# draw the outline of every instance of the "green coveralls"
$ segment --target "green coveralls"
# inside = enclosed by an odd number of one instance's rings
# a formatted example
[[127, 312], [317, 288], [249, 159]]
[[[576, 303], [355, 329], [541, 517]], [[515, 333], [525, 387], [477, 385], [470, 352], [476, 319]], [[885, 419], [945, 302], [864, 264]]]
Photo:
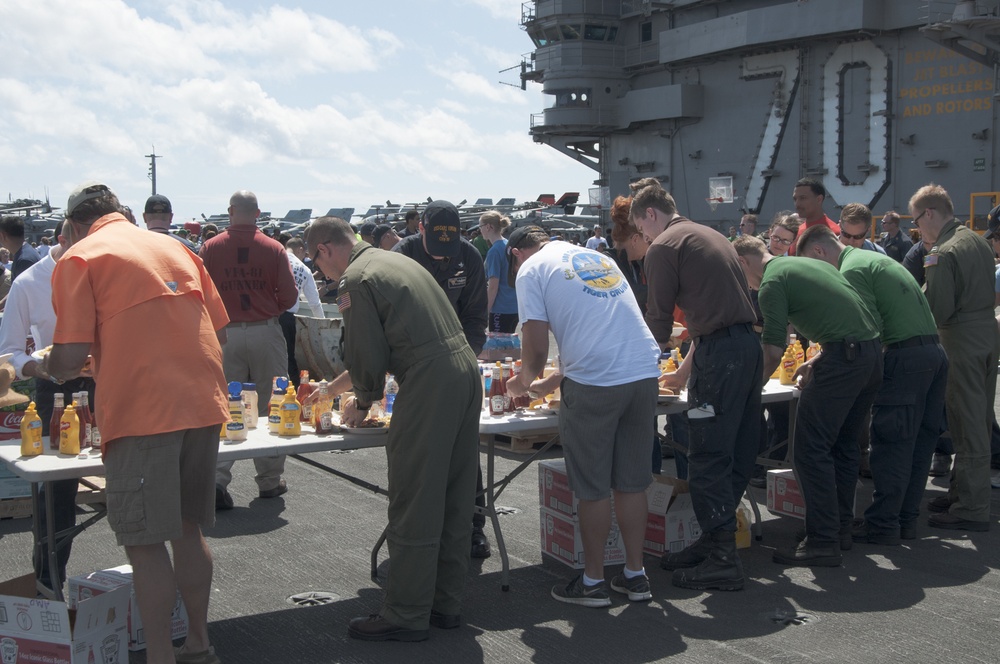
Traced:
[[962, 519], [983, 522], [990, 520], [990, 445], [1000, 337], [994, 315], [995, 268], [992, 250], [988, 243], [967, 227], [952, 219], [943, 228], [936, 244], [925, 257], [926, 295], [950, 363], [946, 391], [946, 412], [956, 456], [951, 478], [949, 494], [953, 502], [950, 513]]
[[409, 629], [427, 629], [431, 610], [458, 616], [469, 562], [469, 545], [479, 456], [478, 429], [483, 395], [477, 360], [465, 339], [461, 325], [444, 292], [420, 264], [401, 254], [376, 250], [362, 241], [356, 245], [339, 286], [339, 300], [345, 327], [345, 362], [359, 400], [370, 402], [382, 398], [386, 372], [393, 373], [399, 385], [387, 442], [389, 508], [387, 542], [392, 565], [381, 615], [392, 624]]

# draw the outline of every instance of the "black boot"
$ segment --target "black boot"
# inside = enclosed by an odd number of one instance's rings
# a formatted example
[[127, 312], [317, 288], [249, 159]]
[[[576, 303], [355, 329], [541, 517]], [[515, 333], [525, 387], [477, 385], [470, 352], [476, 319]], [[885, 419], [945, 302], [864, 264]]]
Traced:
[[674, 572], [672, 580], [673, 585], [684, 588], [700, 590], [715, 589], [729, 591], [742, 590], [745, 582], [742, 565], [736, 550], [735, 533], [730, 531], [715, 531], [709, 535], [710, 552], [705, 560], [695, 567], [687, 569], [679, 569]]
[[686, 548], [678, 552], [665, 554], [661, 557], [660, 564], [661, 568], [667, 570], [673, 570], [693, 567], [701, 563], [707, 558], [712, 547], [711, 537], [706, 533], [703, 533], [701, 537], [695, 542]]

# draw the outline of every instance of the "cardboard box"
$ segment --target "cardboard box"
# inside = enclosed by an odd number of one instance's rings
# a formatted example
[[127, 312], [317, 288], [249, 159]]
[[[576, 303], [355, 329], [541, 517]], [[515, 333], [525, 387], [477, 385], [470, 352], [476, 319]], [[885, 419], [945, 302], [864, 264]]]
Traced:
[[690, 492], [678, 493], [672, 501], [666, 516], [665, 527], [665, 547], [668, 552], [678, 552], [689, 546], [699, 539], [701, 535], [701, 530], [694, 512]]
[[[578, 517], [540, 507], [540, 522], [542, 553], [575, 569], [583, 569], [585, 563]], [[603, 565], [620, 565], [625, 563], [625, 554], [624, 543], [612, 510], [612, 524], [605, 547]]]
[[66, 603], [37, 598], [34, 575], [30, 574], [0, 584], [0, 661], [4, 664], [42, 663], [49, 664], [128, 664], [126, 616], [128, 603], [128, 589], [121, 587], [80, 602], [76, 610], [71, 610]]
[[13, 498], [0, 500], [0, 519], [13, 518], [27, 518], [32, 516], [33, 512], [32, 501], [30, 497], [23, 497], [19, 498]]
[[[77, 603], [122, 588], [127, 588], [127, 628], [128, 650], [133, 651], [143, 650], [146, 646], [142, 622], [132, 583], [132, 567], [126, 564], [121, 566], [84, 575], [69, 578], [67, 598], [71, 607], [75, 607]], [[188, 631], [188, 615], [178, 592], [171, 620], [171, 638], [175, 640], [185, 637]]]
[[0, 410], [0, 440], [20, 439], [20, 431], [20, 425], [23, 415], [27, 408], [28, 402], [22, 403], [4, 407]]
[[684, 480], [663, 476], [654, 476], [654, 481], [646, 490], [648, 513], [643, 548], [644, 553], [656, 556], [662, 556], [666, 550], [666, 516], [670, 503], [676, 492], [687, 491], [687, 484]]
[[569, 485], [564, 459], [542, 460], [538, 465], [539, 475], [539, 491], [540, 507], [572, 517], [576, 515], [578, 510], [578, 500]]
[[774, 514], [786, 515], [802, 519], [805, 519], [805, 506], [803, 497], [797, 480], [792, 469], [775, 469], [767, 471], [767, 509]]

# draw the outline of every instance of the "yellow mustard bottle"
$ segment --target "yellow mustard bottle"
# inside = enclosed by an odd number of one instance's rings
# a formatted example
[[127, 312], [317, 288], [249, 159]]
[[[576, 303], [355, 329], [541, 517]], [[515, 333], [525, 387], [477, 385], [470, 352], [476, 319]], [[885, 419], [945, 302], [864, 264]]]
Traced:
[[60, 424], [60, 446], [59, 450], [60, 454], [71, 455], [75, 456], [80, 454], [80, 425], [79, 418], [76, 413], [77, 402], [73, 401], [70, 405], [65, 408]]
[[31, 456], [37, 456], [43, 452], [42, 433], [42, 421], [37, 413], [35, 404], [32, 400], [29, 404], [23, 416], [20, 424], [21, 442], [21, 455], [26, 457]]
[[791, 345], [796, 361], [796, 368], [805, 362], [805, 352], [801, 344], [796, 335], [792, 334], [791, 337]]
[[794, 375], [797, 368], [794, 352], [790, 345], [786, 350], [779, 366], [779, 382], [783, 385], [793, 385], [795, 381]]
[[814, 341], [810, 341], [809, 345], [806, 351], [806, 361], [810, 360], [814, 357], [819, 353], [820, 349], [819, 345]]
[[296, 398], [296, 393], [293, 386], [289, 385], [286, 390], [284, 399], [282, 401], [279, 408], [280, 416], [280, 423], [279, 436], [297, 436], [301, 435], [301, 422], [300, 413], [301, 407]]

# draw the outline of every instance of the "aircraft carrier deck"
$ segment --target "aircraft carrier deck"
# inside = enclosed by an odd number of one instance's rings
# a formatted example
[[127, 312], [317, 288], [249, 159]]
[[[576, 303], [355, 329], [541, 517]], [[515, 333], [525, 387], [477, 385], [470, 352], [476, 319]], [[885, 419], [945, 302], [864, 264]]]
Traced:
[[[386, 499], [291, 458], [285, 469], [290, 492], [278, 499], [258, 500], [250, 462], [238, 462], [231, 487], [236, 509], [218, 513], [218, 524], [208, 533], [215, 560], [209, 631], [218, 654], [225, 664], [360, 662], [710, 662], [1000, 662], [1000, 490], [993, 490], [993, 530], [984, 534], [931, 529], [922, 520], [917, 540], [895, 547], [855, 544], [838, 569], [785, 568], [770, 561], [773, 548], [791, 544], [801, 521], [764, 514], [763, 539], [741, 553], [749, 583], [743, 592], [698, 592], [675, 588], [652, 556], [645, 559], [654, 597], [650, 603], [631, 604], [618, 595], [610, 609], [590, 609], [558, 603], [549, 597], [550, 586], [567, 580], [574, 572], [540, 556], [537, 475], [534, 465], [509, 486], [499, 502], [517, 511], [500, 517], [512, 567], [510, 592], [500, 590], [500, 562], [497, 553], [485, 561], [475, 561], [470, 571], [460, 630], [433, 630], [427, 643], [365, 643], [347, 638], [347, 621], [378, 610], [383, 591], [369, 577], [369, 552], [384, 526]], [[69, 564], [70, 576], [126, 563], [104, 519], [77, 538]], [[31, 519], [0, 520], [0, 551], [5, 579], [30, 572]], [[309, 455], [320, 462], [384, 486], [386, 475], [385, 451], [378, 449]], [[300, 607], [286, 601], [291, 595], [313, 591], [334, 593], [339, 599], [327, 605]], [[497, 473], [505, 473], [525, 457], [500, 452]], [[862, 479], [857, 498], [859, 511], [870, 501], [871, 481]], [[944, 492], [945, 478], [928, 481], [928, 499]], [[388, 565], [383, 548], [379, 574], [384, 581]], [[144, 652], [130, 653], [130, 663], [146, 662]], [[672, 461], [664, 460], [664, 472], [673, 472]], [[764, 490], [755, 491], [763, 505]]]

